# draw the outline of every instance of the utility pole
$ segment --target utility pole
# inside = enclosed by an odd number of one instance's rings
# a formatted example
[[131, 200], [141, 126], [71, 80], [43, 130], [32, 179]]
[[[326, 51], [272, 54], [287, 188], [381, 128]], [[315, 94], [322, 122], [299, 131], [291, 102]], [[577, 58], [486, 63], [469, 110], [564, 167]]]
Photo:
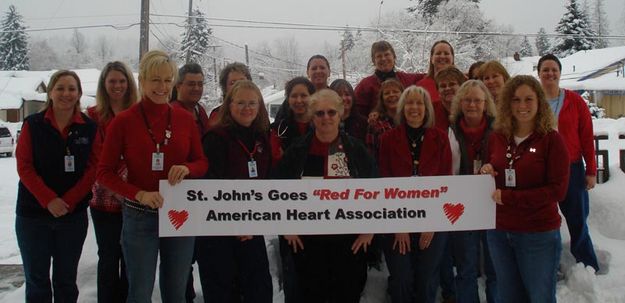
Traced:
[[343, 79], [346, 79], [346, 65], [345, 52], [345, 48], [343, 44], [341, 48], [341, 53], [342, 69]]
[[140, 40], [139, 59], [141, 59], [144, 53], [148, 52], [149, 46], [149, 0], [141, 0], [141, 9], [140, 32]]
[[245, 44], [245, 56], [246, 64], [248, 67], [249, 69], [249, 59], [248, 46], [249, 45]]
[[[192, 4], [193, 0], [189, 0], [188, 19], [189, 28], [188, 31], [190, 32], [191, 30], [195, 24], [195, 18], [192, 18], [193, 11], [192, 10]], [[190, 49], [187, 49], [186, 56], [186, 62], [187, 64], [190, 63], [191, 51]]]

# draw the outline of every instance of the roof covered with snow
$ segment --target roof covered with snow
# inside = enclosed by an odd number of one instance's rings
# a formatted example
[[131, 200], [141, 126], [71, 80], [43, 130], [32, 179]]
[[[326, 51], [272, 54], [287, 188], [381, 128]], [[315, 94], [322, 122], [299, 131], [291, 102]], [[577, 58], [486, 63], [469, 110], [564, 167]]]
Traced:
[[561, 79], [564, 80], [585, 78], [617, 62], [625, 60], [625, 46], [613, 47], [601, 49], [597, 49], [584, 51], [580, 51], [567, 57], [561, 59], [562, 67], [562, 72]]

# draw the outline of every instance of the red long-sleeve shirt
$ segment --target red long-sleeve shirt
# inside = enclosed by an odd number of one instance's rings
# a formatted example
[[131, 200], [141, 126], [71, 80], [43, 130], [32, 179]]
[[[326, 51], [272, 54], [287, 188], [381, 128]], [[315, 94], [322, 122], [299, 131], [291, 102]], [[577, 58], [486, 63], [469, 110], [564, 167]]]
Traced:
[[[561, 136], [555, 130], [543, 135], [534, 133], [517, 146], [514, 141], [499, 133], [492, 133], [489, 138], [488, 153], [489, 162], [498, 174], [495, 178], [497, 188], [502, 190], [502, 199], [503, 205], [497, 205], [496, 228], [502, 230], [525, 232], [542, 232], [559, 228], [561, 220], [558, 210], [558, 201], [564, 199], [567, 190], [570, 167], [565, 144]], [[513, 163], [512, 167], [515, 171], [516, 181], [516, 187], [506, 187], [505, 176], [505, 169], [509, 168], [509, 159], [506, 154], [511, 153], [512, 158], [519, 156]], [[506, 151], [510, 143], [511, 151]]]
[[583, 158], [586, 164], [586, 176], [596, 176], [596, 164], [594, 142], [594, 137], [592, 119], [588, 107], [583, 99], [576, 93], [569, 90], [565, 90], [565, 96], [561, 110], [558, 119], [558, 130], [563, 138], [567, 148], [570, 161], [575, 162], [579, 161]]
[[[34, 166], [33, 157], [32, 141], [28, 122], [24, 123], [21, 132], [16, 149], [17, 171], [21, 181], [24, 185], [36, 198], [39, 203], [43, 208], [47, 208], [48, 203], [57, 197], [56, 193], [45, 184], [43, 180], [37, 173]], [[73, 211], [76, 205], [91, 191], [91, 187], [95, 180], [97, 161], [98, 163], [97, 155], [92, 148], [86, 170], [83, 175], [73, 188], [68, 191], [60, 198], [68, 204], [70, 211]], [[84, 124], [85, 122], [81, 115], [80, 111], [76, 110], [69, 123], [64, 129], [60, 129], [55, 119], [52, 107], [49, 107], [45, 113], [44, 120], [56, 129], [64, 140], [68, 139], [70, 126], [73, 124]]]
[[439, 102], [440, 98], [440, 97], [435, 80], [433, 78], [429, 77], [425, 77], [416, 83], [416, 87], [417, 86], [424, 88], [429, 94], [433, 103]]
[[[374, 74], [361, 80], [356, 87], [354, 93], [356, 98], [354, 101], [355, 110], [365, 117], [375, 108], [379, 98], [379, 92], [382, 81]], [[422, 78], [423, 78], [423, 74], [416, 74], [397, 71], [395, 74], [396, 79], [401, 82], [405, 89], [406, 88], [414, 84]]]
[[[159, 180], [166, 179], [172, 165], [186, 165], [190, 172], [189, 177], [202, 177], [208, 168], [208, 162], [203, 153], [199, 133], [193, 118], [189, 112], [179, 108], [174, 108], [167, 104], [156, 104], [145, 97], [141, 102], [134, 105], [126, 111], [119, 113], [108, 128], [97, 172], [98, 182], [110, 189], [130, 199], [135, 199], [136, 194], [141, 190], [150, 191], [159, 191]], [[164, 153], [164, 163], [162, 171], [152, 171], [152, 153], [156, 152], [156, 147], [151, 138], [141, 112], [142, 107], [157, 143], [163, 142], [167, 126], [168, 112], [171, 108], [171, 137], [166, 145], [160, 145], [160, 151]], [[125, 159], [128, 170], [128, 178], [126, 183], [118, 174], [116, 169], [121, 155]]]

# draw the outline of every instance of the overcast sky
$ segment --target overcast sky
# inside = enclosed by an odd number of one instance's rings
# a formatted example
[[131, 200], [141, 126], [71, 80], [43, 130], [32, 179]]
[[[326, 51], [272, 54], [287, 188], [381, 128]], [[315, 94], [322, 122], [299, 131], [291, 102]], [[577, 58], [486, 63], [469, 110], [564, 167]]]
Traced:
[[[194, 0], [194, 6], [198, 6], [210, 17], [264, 21], [332, 25], [368, 26], [377, 22], [379, 11], [383, 14], [403, 9], [414, 3], [407, 0], [385, 0], [381, 6], [379, 0], [317, 0], [313, 1], [285, 0]], [[63, 26], [106, 24], [126, 24], [135, 23], [139, 21], [140, 0], [0, 0], [0, 10], [4, 12], [10, 3], [16, 5], [30, 28], [51, 28]], [[566, 0], [481, 0], [481, 6], [486, 16], [501, 24], [508, 24], [513, 26], [516, 32], [536, 33], [540, 27], [545, 27], [548, 32], [552, 32], [563, 13]], [[263, 40], [271, 41], [284, 37], [295, 36], [305, 48], [323, 44], [325, 42], [338, 43], [339, 33], [331, 32], [291, 31], [263, 29], [250, 29], [214, 27], [215, 36], [240, 44], [247, 43], [253, 45]], [[188, 0], [151, 0], [151, 14], [185, 15], [188, 9]], [[625, 0], [604, 0], [612, 27], [612, 34], [624, 11]], [[132, 38], [138, 35], [138, 25], [126, 30], [103, 29], [97, 30], [83, 30], [89, 36], [94, 37], [102, 33], [112, 36]], [[157, 36], [163, 39], [167, 37], [179, 37], [181, 29], [173, 25], [158, 25], [151, 28]], [[70, 35], [71, 31], [47, 31], [34, 33], [30, 35], [52, 37], [60, 35]], [[152, 22], [165, 22], [182, 23], [183, 19], [152, 16]], [[209, 21], [216, 24], [224, 24], [224, 21]], [[625, 28], [624, 23], [619, 29]]]

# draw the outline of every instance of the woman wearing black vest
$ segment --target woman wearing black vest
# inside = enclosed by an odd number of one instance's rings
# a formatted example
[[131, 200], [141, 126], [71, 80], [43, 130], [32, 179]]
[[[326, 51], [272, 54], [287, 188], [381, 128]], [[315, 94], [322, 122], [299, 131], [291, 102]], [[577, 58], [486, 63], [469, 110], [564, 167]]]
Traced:
[[[204, 152], [211, 164], [206, 175], [206, 179], [268, 179], [271, 165], [271, 149], [268, 138], [269, 120], [260, 90], [252, 81], [240, 80], [235, 83], [232, 89], [225, 97], [217, 125], [206, 134], [203, 139]], [[209, 236], [196, 238], [197, 259], [205, 302], [229, 303], [234, 301], [243, 303], [252, 302], [272, 302], [272, 286], [264, 236]], [[240, 292], [235, 292], [232, 285], [238, 285]]]
[[[91, 196], [91, 187], [95, 180], [95, 167], [97, 160], [92, 150], [92, 145], [96, 132], [96, 124], [80, 111], [79, 101], [82, 94], [82, 90], [79, 78], [73, 71], [61, 70], [53, 74], [50, 80], [46, 103], [43, 111], [27, 117], [24, 122], [16, 151], [17, 168], [20, 179], [18, 189], [16, 212], [16, 234], [23, 262], [26, 284], [26, 302], [52, 302], [54, 292], [54, 302], [76, 302], [78, 298], [78, 289], [76, 283], [77, 269], [87, 231], [88, 222], [86, 210]], [[52, 259], [52, 284], [50, 280], [50, 269]]]

